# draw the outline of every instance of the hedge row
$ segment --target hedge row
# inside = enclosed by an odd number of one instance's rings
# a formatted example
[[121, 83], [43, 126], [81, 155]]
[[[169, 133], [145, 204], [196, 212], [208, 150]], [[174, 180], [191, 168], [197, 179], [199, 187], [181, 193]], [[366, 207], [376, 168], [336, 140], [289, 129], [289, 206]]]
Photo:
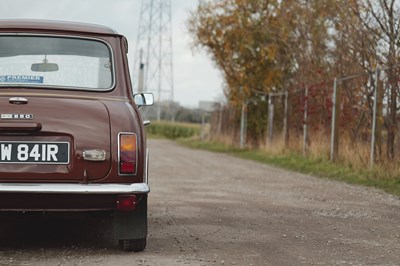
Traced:
[[161, 136], [169, 139], [188, 138], [195, 136], [199, 136], [201, 128], [200, 125], [196, 124], [183, 123], [167, 122], [162, 121], [160, 122], [153, 122], [148, 126], [146, 128], [146, 132], [151, 136]]

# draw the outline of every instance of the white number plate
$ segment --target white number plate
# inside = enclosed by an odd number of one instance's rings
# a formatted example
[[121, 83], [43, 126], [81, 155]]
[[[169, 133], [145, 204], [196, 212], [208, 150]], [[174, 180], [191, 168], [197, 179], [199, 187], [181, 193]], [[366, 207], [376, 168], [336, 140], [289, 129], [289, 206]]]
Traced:
[[69, 142], [33, 142], [25, 141], [27, 142], [0, 141], [0, 163], [17, 163], [40, 164], [68, 164], [70, 159], [69, 150]]

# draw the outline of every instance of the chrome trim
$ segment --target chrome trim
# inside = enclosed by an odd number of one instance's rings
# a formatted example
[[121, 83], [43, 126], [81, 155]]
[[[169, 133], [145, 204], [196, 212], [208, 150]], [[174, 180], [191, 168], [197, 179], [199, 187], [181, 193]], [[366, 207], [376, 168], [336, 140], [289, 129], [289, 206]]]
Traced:
[[144, 165], [144, 183], [148, 184], [148, 177], [149, 161], [149, 150], [150, 149], [146, 148], [145, 164]]
[[146, 194], [150, 192], [149, 186], [145, 183], [121, 184], [79, 184], [59, 183], [55, 184], [43, 183], [38, 184], [34, 183], [0, 183], [0, 193], [38, 193], [42, 194], [47, 193], [70, 194], [123, 194], [127, 193], [136, 194]]
[[[118, 175], [121, 176], [133, 176], [137, 175], [138, 163], [138, 155], [137, 136], [135, 133], [131, 132], [119, 132], [118, 135], [118, 144], [117, 142], [118, 148]], [[129, 174], [124, 174], [120, 172], [120, 138], [121, 134], [130, 135], [135, 135], [136, 137], [136, 155], [135, 153], [136, 159], [136, 164], [135, 173]]]
[[92, 149], [90, 150], [83, 150], [83, 156], [84, 160], [91, 161], [105, 161], [106, 159], [106, 151], [102, 149]]
[[100, 97], [94, 96], [66, 94], [56, 93], [52, 94], [48, 93], [28, 93], [22, 92], [24, 93], [16, 92], [0, 92], [0, 96], [8, 96], [19, 95], [23, 96], [44, 97], [66, 98], [65, 97], [76, 99], [83, 99], [98, 100], [111, 101], [124, 102], [128, 102], [130, 101], [126, 98], [110, 97]]
[[[89, 40], [96, 41], [100, 42], [106, 45], [109, 49], [111, 57], [112, 71], [112, 83], [110, 87], [102, 90], [98, 88], [92, 88], [65, 86], [43, 85], [36, 85], [32, 84], [24, 85], [17, 85], [7, 84], [7, 86], [1, 84], [0, 87], [11, 87], [9, 88], [17, 87], [50, 88], [58, 90], [80, 91], [99, 92], [108, 92], [114, 90], [116, 83], [116, 73], [114, 55], [114, 51], [112, 47], [109, 43], [104, 40], [99, 38], [75, 35], [57, 34], [38, 34], [32, 33], [16, 32], [14, 33], [1, 33], [0, 36], [21, 36], [52, 37], [67, 38], [74, 39]], [[74, 87], [76, 89], [70, 89]], [[84, 32], [81, 33], [84, 34]]]
[[27, 104], [28, 102], [29, 101], [25, 98], [21, 97], [13, 97], [9, 99], [9, 103], [14, 104]]

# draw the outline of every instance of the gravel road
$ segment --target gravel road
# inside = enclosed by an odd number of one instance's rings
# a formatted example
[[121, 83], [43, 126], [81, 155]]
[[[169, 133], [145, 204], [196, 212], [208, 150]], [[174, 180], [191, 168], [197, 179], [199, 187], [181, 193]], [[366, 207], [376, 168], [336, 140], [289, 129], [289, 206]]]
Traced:
[[344, 184], [287, 171], [221, 154], [187, 149], [167, 140], [150, 140], [149, 144], [151, 152], [149, 212], [149, 228], [148, 247], [144, 253], [127, 253], [119, 251], [111, 235], [111, 218], [75, 215], [0, 215], [0, 265], [302, 265], [400, 265], [400, 199], [377, 190]]

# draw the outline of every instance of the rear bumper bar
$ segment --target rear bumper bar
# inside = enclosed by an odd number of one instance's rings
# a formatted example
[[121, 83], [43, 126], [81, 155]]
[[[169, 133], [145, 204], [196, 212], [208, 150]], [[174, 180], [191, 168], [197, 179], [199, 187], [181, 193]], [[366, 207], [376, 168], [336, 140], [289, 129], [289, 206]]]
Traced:
[[40, 184], [36, 183], [0, 183], [0, 193], [23, 193], [56, 194], [146, 194], [150, 192], [149, 186], [145, 183], [123, 184], [83, 184], [55, 183], [54, 184], [44, 183]]

